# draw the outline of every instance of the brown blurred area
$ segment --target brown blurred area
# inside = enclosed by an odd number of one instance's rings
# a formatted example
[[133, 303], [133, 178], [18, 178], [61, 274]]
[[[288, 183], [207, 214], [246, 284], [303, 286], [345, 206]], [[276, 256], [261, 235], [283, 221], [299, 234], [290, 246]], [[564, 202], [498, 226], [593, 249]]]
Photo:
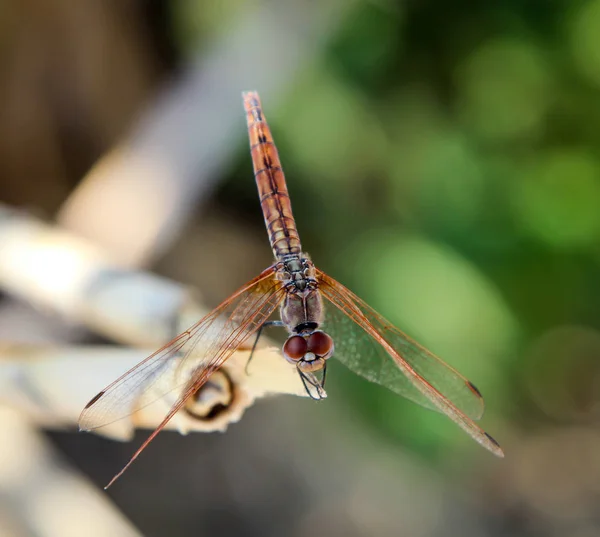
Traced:
[[10, 1], [3, 4], [0, 20], [0, 166], [2, 173], [0, 200], [15, 206], [26, 207], [52, 216], [73, 188], [99, 157], [126, 133], [154, 94], [158, 85], [173, 68], [174, 52], [169, 52], [166, 39], [167, 27], [165, 8], [161, 3], [121, 2]]

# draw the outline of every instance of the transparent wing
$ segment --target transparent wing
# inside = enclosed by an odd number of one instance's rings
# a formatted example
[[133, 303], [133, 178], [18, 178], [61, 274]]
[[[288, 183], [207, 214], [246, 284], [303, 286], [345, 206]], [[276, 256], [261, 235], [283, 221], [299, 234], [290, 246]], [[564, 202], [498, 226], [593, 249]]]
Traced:
[[482, 396], [474, 385], [449, 366], [393, 326], [347, 288], [317, 269], [317, 277], [321, 291], [333, 306], [326, 311], [324, 330], [334, 339], [335, 347], [334, 356], [356, 373], [424, 406], [445, 413], [477, 441], [498, 456], [503, 456], [503, 452], [495, 440], [476, 425], [472, 420], [480, 418], [484, 407]]
[[[411, 379], [398, 366], [395, 357], [389, 354], [379, 340], [369, 335], [367, 331], [343, 310], [338, 307], [327, 309], [323, 328], [335, 341], [335, 357], [356, 373], [370, 381], [381, 385], [427, 408], [440, 411], [439, 407], [426, 395], [419, 390]], [[357, 306], [369, 321], [380, 337], [384, 338], [402, 359], [407, 362], [418, 375], [424, 378], [465, 414], [475, 420], [480, 419], [484, 410], [484, 401], [476, 387], [454, 369], [404, 334], [348, 290], [339, 288], [323, 289], [323, 294], [336, 305], [335, 296], [347, 297]]]
[[[285, 291], [280, 282], [274, 278], [274, 266], [270, 268], [243, 287], [188, 330], [178, 336], [174, 340], [130, 370], [93, 398], [84, 408], [79, 421], [81, 430], [90, 430], [111, 423], [138, 409], [132, 407], [141, 394], [151, 389], [159, 396], [180, 388], [178, 397], [163, 420], [132, 456], [128, 463], [111, 480], [105, 488], [110, 487], [125, 471], [187, 401], [230, 356], [237, 348], [267, 320], [283, 299]], [[174, 359], [179, 360], [173, 368]]]
[[89, 431], [110, 424], [129, 415], [140, 409], [139, 402], [143, 400], [145, 406], [171, 392], [176, 393], [177, 400], [187, 385], [194, 387], [193, 393], [236, 349], [250, 335], [271, 315], [283, 298], [283, 291], [279, 282], [272, 277], [275, 270], [271, 267], [240, 289], [197, 323], [127, 372], [95, 396], [86, 406], [79, 418], [80, 429]]

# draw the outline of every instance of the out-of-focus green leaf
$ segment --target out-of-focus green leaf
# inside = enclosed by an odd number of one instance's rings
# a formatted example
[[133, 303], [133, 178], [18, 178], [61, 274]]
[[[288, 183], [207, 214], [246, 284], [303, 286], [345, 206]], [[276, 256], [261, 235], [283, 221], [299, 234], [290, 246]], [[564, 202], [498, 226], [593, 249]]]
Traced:
[[596, 85], [600, 85], [600, 0], [591, 0], [578, 9], [574, 14], [568, 30], [570, 40], [575, 64], [586, 78]]
[[396, 6], [392, 7], [380, 3], [369, 2], [358, 3], [340, 30], [329, 45], [329, 53], [335, 66], [348, 78], [350, 82], [362, 87], [369, 88], [375, 88], [391, 75], [390, 70], [397, 58], [400, 38], [400, 14]]
[[578, 150], [556, 149], [539, 156], [515, 183], [514, 192], [514, 205], [517, 218], [525, 233], [555, 248], [579, 249], [596, 244], [600, 238], [600, 166], [594, 155], [589, 152]]
[[544, 118], [549, 106], [555, 97], [551, 71], [542, 51], [531, 44], [521, 40], [504, 38], [489, 41], [471, 54], [457, 70], [456, 79], [460, 94], [458, 108], [466, 124], [485, 139], [503, 141], [539, 135]]
[[485, 210], [485, 178], [480, 156], [470, 146], [465, 137], [455, 132], [440, 130], [422, 140], [418, 151], [409, 156], [411, 166], [410, 175], [406, 174], [407, 154], [406, 147], [399, 151], [393, 172], [396, 179], [393, 184], [398, 207], [405, 204], [407, 191], [410, 191], [411, 213], [419, 215], [420, 220], [430, 221], [446, 229], [451, 228], [464, 229], [475, 224], [478, 218]]
[[281, 113], [281, 120], [286, 126], [287, 140], [295, 153], [295, 157], [303, 166], [306, 179], [321, 191], [328, 191], [333, 196], [351, 183], [362, 179], [381, 167], [384, 160], [382, 156], [387, 150], [387, 144], [379, 123], [369, 110], [360, 94], [343, 84], [321, 64], [306, 70], [289, 96], [288, 104]]

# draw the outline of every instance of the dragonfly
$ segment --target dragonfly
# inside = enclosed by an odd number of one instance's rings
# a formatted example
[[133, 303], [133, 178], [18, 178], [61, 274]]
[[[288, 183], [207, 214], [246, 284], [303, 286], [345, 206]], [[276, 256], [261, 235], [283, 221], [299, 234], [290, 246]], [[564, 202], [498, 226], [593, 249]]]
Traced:
[[[282, 357], [293, 365], [312, 399], [323, 399], [328, 359], [334, 356], [355, 373], [419, 404], [445, 414], [482, 446], [500, 458], [505, 456], [498, 442], [474, 422], [483, 415], [484, 403], [480, 391], [457, 371], [394, 326], [349, 289], [316, 267], [302, 248], [279, 155], [264, 114], [258, 92], [243, 92], [243, 98], [255, 178], [264, 219], [274, 257], [274, 263], [231, 295], [202, 319], [120, 377], [90, 400], [80, 415], [80, 430], [90, 431], [117, 421], [135, 412], [134, 403], [145, 391], [152, 390], [161, 397], [173, 391], [177, 394], [166, 416], [106, 487], [111, 486], [127, 469], [165, 426], [237, 350], [255, 337], [254, 348], [263, 328], [270, 325], [284, 327], [289, 334], [282, 348]], [[279, 321], [269, 320], [279, 310]]]

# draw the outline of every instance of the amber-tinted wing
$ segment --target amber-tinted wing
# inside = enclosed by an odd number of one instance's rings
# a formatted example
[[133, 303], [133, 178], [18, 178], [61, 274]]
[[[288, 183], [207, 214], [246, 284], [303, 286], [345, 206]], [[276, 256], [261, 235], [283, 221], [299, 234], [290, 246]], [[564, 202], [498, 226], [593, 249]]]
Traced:
[[80, 416], [79, 423], [81, 430], [92, 430], [114, 422], [138, 410], [136, 403], [144, 392], [151, 390], [155, 400], [171, 392], [176, 394], [175, 400], [164, 420], [134, 455], [127, 465], [109, 484], [114, 482], [182, 406], [231, 355], [242, 343], [266, 321], [282, 301], [285, 291], [280, 282], [274, 278], [274, 267], [270, 267], [235, 293], [196, 324], [130, 370], [94, 397], [86, 406]]
[[356, 373], [418, 403], [446, 414], [482, 445], [498, 456], [503, 456], [503, 452], [495, 440], [476, 425], [472, 420], [480, 418], [484, 407], [481, 395], [475, 386], [453, 369], [392, 325], [348, 289], [317, 269], [317, 276], [320, 290], [333, 306], [327, 309], [323, 329], [334, 339], [335, 349], [334, 356]]

